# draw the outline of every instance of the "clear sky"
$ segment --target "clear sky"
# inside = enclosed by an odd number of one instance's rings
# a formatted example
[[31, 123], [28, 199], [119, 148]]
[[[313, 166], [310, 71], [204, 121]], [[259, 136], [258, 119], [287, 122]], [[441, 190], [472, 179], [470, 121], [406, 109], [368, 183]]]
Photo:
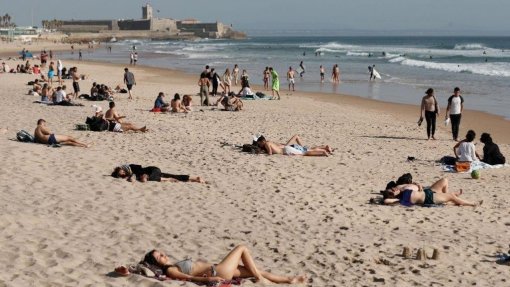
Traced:
[[[192, 17], [204, 21], [220, 21], [246, 31], [297, 30], [305, 31], [318, 30], [324, 33], [328, 31], [374, 32], [376, 34], [383, 34], [388, 31], [422, 31], [435, 33], [444, 32], [482, 35], [488, 33], [510, 35], [510, 0], [292, 0], [153, 0], [149, 1], [157, 11], [156, 16], [179, 19]], [[35, 26], [41, 26], [41, 19], [129, 19], [141, 17], [141, 6], [148, 2], [137, 0], [0, 0], [0, 14], [10, 13], [15, 23], [21, 26], [32, 24], [32, 12]]]

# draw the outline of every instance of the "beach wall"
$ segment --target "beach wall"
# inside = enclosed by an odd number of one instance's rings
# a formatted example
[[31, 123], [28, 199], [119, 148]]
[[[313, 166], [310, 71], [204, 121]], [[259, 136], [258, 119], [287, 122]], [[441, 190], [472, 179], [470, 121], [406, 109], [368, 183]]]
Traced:
[[116, 20], [73, 20], [69, 21], [62, 21], [62, 26], [58, 28], [59, 31], [64, 32], [95, 32], [97, 33], [103, 30], [119, 30], [118, 21]]

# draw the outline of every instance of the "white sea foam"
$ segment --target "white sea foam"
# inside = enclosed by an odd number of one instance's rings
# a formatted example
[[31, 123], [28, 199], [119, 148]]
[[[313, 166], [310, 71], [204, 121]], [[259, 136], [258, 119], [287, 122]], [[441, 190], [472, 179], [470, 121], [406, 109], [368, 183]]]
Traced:
[[348, 56], [352, 56], [367, 57], [371, 54], [367, 52], [357, 52], [349, 51], [345, 54]]
[[487, 46], [486, 48], [483, 44], [479, 43], [470, 43], [466, 44], [457, 44], [454, 46], [454, 50], [484, 50], [489, 48]]
[[401, 65], [416, 67], [422, 67], [420, 68], [439, 70], [450, 72], [461, 73], [469, 73], [489, 76], [510, 77], [510, 63], [505, 62], [491, 63], [466, 64], [454, 63], [440, 63], [425, 61], [409, 59], [405, 59], [400, 61]]

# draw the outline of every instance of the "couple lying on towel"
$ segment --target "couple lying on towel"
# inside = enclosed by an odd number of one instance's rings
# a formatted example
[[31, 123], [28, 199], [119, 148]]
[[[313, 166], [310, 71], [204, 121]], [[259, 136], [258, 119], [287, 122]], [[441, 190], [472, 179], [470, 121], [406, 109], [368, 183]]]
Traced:
[[449, 193], [449, 184], [447, 178], [442, 178], [431, 186], [426, 188], [419, 184], [409, 182], [400, 184], [400, 182], [396, 183], [393, 181], [387, 184], [386, 189], [382, 192], [384, 203], [389, 205], [399, 203], [404, 206], [423, 205], [448, 204], [451, 203], [460, 206], [476, 206], [480, 205], [484, 202], [482, 201], [475, 203], [464, 200], [459, 197], [463, 193], [462, 189], [458, 192]]
[[[232, 250], [219, 264], [212, 264], [202, 260], [195, 260], [187, 259], [172, 264], [168, 256], [163, 252], [156, 250], [152, 250], [146, 254], [140, 265], [148, 267], [153, 273], [159, 277], [163, 275], [167, 278], [178, 280], [190, 281], [198, 283], [216, 283], [235, 278], [254, 278], [256, 282], [267, 284], [275, 283], [280, 284], [305, 284], [307, 279], [305, 276], [282, 276], [263, 271], [258, 269], [248, 248], [243, 245], [239, 245]], [[122, 275], [129, 275], [130, 273], [127, 267], [122, 266], [115, 269], [116, 272]]]
[[289, 155], [310, 156], [325, 156], [332, 155], [332, 150], [329, 145], [322, 145], [314, 147], [308, 147], [302, 144], [300, 137], [298, 135], [294, 135], [286, 144], [277, 143], [266, 140], [264, 136], [260, 136], [255, 140], [256, 144], [261, 150], [270, 155], [277, 154]]

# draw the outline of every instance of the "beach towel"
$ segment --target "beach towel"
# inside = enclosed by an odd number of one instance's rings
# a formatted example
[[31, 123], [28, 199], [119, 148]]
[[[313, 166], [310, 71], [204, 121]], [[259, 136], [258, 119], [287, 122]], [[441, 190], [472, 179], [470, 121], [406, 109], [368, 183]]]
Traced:
[[[471, 162], [471, 168], [468, 170], [464, 172], [458, 172], [461, 173], [470, 173], [475, 170], [489, 169], [493, 169], [506, 167], [510, 166], [509, 164], [499, 165], [490, 165], [486, 163], [479, 161], [474, 161], [476, 162]], [[456, 166], [454, 165], [445, 165], [444, 163], [441, 167], [442, 171], [447, 172], [457, 173]]]
[[[155, 279], [161, 281], [165, 281], [174, 280], [164, 275], [156, 274], [160, 272], [153, 272], [148, 264], [142, 263], [134, 265], [130, 265], [128, 268], [130, 274], [119, 274], [124, 276], [128, 276], [131, 274], [139, 275], [148, 278]], [[197, 285], [204, 286], [227, 287], [231, 287], [234, 285], [240, 285], [243, 283], [243, 279], [239, 278], [235, 278], [231, 280], [226, 280], [216, 283], [211, 282], [203, 283], [196, 283]], [[119, 269], [121, 267], [117, 267], [115, 270]]]

